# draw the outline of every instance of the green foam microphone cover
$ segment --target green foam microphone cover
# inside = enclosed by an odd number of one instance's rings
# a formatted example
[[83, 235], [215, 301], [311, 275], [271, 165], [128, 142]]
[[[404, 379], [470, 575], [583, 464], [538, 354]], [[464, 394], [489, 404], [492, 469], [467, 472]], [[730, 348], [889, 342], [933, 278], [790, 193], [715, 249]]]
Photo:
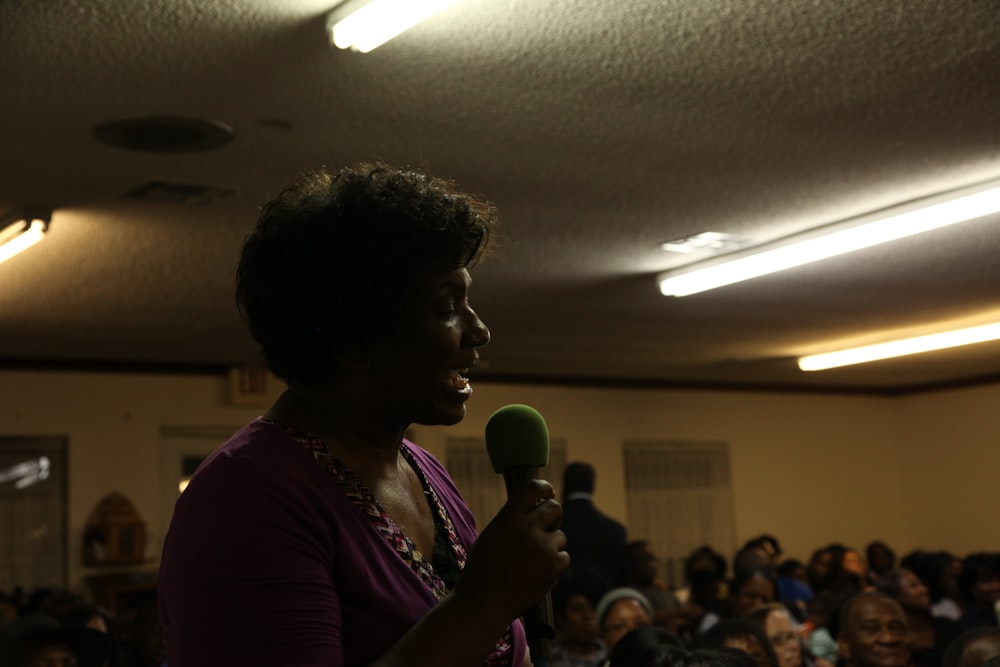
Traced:
[[541, 468], [548, 464], [549, 456], [549, 436], [546, 422], [539, 412], [529, 406], [521, 404], [512, 404], [498, 409], [489, 419], [485, 428], [485, 435], [488, 453], [495, 472], [502, 473], [510, 469], [524, 466]]

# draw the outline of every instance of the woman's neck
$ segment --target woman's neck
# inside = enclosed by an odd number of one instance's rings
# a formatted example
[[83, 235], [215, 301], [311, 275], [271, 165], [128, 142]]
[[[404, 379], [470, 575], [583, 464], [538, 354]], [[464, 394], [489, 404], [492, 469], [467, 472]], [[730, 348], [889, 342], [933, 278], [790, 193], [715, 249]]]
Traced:
[[379, 424], [364, 410], [350, 401], [342, 399], [332, 392], [324, 392], [319, 390], [295, 388], [284, 392], [265, 415], [267, 419], [286, 423], [304, 431], [320, 437], [331, 451], [356, 474], [366, 469], [378, 469], [395, 468], [405, 426], [388, 426]]

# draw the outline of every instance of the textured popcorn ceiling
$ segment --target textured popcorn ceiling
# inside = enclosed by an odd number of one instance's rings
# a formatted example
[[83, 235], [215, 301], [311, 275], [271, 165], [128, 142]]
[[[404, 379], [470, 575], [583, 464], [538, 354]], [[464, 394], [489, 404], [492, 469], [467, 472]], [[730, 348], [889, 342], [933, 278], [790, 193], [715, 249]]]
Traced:
[[[429, 169], [495, 201], [503, 217], [504, 252], [475, 270], [473, 300], [494, 333], [480, 374], [493, 378], [688, 386], [761, 387], [893, 392], [1000, 377], [1000, 345], [989, 344], [917, 358], [812, 374], [799, 373], [792, 358], [845, 341], [873, 342], [893, 331], [923, 332], [947, 322], [976, 323], [1000, 317], [1000, 218], [996, 216], [809, 267], [687, 298], [667, 299], [657, 293], [656, 273], [692, 260], [660, 251], [659, 243], [711, 230], [766, 240], [965, 185], [1000, 177], [1000, 3], [987, 0], [561, 0], [464, 0], [366, 56], [329, 46], [324, 23], [335, 2], [280, 0], [3, 0], [0, 11], [0, 214], [30, 203], [56, 208], [48, 240], [0, 267], [0, 363], [9, 366], [224, 366], [257, 362], [256, 351], [233, 307], [232, 278], [239, 245], [261, 202], [302, 169], [375, 158]], [[233, 129], [233, 141], [220, 149], [192, 153], [140, 153], [102, 144], [91, 131], [102, 122], [157, 114], [222, 122]], [[216, 188], [230, 194], [200, 205], [125, 198], [151, 181]]]

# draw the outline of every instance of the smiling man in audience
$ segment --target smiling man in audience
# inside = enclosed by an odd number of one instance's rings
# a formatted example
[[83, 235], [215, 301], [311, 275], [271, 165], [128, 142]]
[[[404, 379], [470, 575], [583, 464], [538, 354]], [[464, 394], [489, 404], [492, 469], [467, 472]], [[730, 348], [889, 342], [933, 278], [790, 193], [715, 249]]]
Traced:
[[845, 667], [909, 667], [912, 662], [912, 636], [903, 610], [895, 600], [881, 593], [868, 591], [857, 594], [845, 603], [841, 612], [841, 629], [839, 641]]

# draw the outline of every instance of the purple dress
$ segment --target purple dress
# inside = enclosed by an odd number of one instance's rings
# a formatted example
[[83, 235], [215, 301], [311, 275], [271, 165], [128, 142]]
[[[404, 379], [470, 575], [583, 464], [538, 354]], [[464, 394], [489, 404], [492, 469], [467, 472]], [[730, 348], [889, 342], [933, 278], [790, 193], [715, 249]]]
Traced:
[[[353, 667], [366, 665], [380, 655], [434, 606], [447, 589], [447, 574], [440, 575], [416, 551], [364, 488], [316, 438], [258, 418], [242, 429], [203, 463], [178, 501], [164, 545], [159, 575], [158, 600], [166, 637], [169, 667], [281, 666]], [[404, 440], [402, 451], [421, 477], [438, 514], [438, 542], [459, 569], [476, 536], [474, 519], [444, 468], [426, 451]], [[520, 622], [515, 622], [483, 664], [520, 665], [525, 655], [525, 636]]]

